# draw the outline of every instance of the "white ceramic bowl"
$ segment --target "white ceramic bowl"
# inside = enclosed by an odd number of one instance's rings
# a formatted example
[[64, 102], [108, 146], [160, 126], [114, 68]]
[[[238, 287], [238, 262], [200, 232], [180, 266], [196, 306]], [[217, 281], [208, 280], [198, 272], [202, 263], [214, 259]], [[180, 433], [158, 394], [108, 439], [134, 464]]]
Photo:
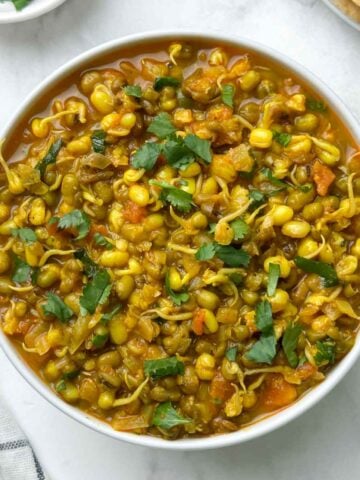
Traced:
[[64, 0], [32, 0], [32, 2], [21, 11], [18, 11], [17, 12], [11, 1], [4, 1], [4, 3], [0, 3], [0, 24], [11, 23], [16, 23], [21, 22], [35, 18], [44, 14], [52, 10], [60, 5], [66, 1]]
[[354, 28], [360, 31], [360, 23], [355, 21], [351, 17], [347, 15], [338, 7], [334, 4], [332, 0], [323, 0], [324, 3], [338, 16], [343, 20]]
[[[57, 408], [82, 424], [115, 439], [122, 440], [138, 445], [176, 450], [197, 450], [217, 448], [245, 442], [270, 432], [302, 414], [325, 396], [345, 375], [353, 365], [360, 354], [360, 340], [359, 335], [354, 347], [348, 354], [329, 374], [326, 380], [301, 398], [291, 406], [256, 423], [236, 432], [202, 438], [168, 441], [160, 438], [115, 431], [108, 425], [66, 403], [54, 394], [26, 364], [6, 336], [0, 332], [0, 344], [10, 361], [27, 381], [45, 398]], [[335, 111], [351, 133], [356, 141], [360, 144], [360, 127], [352, 115], [342, 102], [329, 88], [302, 66], [281, 54], [250, 40], [214, 34], [201, 34], [189, 32], [149, 32], [122, 38], [96, 47], [84, 53], [68, 63], [62, 66], [40, 84], [29, 96], [14, 115], [4, 131], [0, 133], [0, 138], [6, 138], [13, 129], [21, 117], [25, 115], [41, 98], [52, 87], [72, 73], [80, 68], [88, 68], [94, 60], [111, 53], [118, 52], [120, 58], [122, 48], [143, 45], [145, 49], [149, 43], [160, 41], [184, 40], [199, 39], [212, 42], [216, 46], [219, 42], [230, 44], [244, 51], [252, 51], [267, 57], [289, 71], [293, 72], [324, 98], [331, 109]]]

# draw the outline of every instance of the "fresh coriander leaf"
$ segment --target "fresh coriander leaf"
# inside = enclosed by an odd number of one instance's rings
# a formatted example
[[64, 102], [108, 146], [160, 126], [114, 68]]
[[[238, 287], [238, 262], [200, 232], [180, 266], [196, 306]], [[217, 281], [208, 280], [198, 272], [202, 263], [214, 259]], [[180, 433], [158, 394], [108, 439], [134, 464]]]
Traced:
[[167, 86], [175, 87], [176, 88], [180, 86], [180, 81], [177, 79], [173, 77], [168, 76], [165, 76], [161, 77], [157, 77], [154, 82], [154, 90], [159, 91], [163, 88]]
[[251, 360], [258, 363], [264, 363], [271, 364], [272, 361], [276, 354], [276, 340], [273, 327], [273, 322], [271, 306], [268, 300], [263, 301], [258, 303], [256, 307], [255, 321], [258, 328], [261, 332], [260, 338], [251, 348], [247, 353], [246, 356]]
[[165, 282], [165, 286], [166, 292], [168, 295], [172, 300], [175, 305], [179, 306], [183, 303], [187, 302], [190, 298], [188, 293], [184, 291], [180, 292], [174, 292], [171, 287], [170, 284], [169, 272], [166, 273]]
[[290, 144], [292, 137], [292, 135], [288, 133], [284, 132], [281, 132], [273, 131], [273, 138], [276, 142], [284, 147], [286, 147]]
[[92, 133], [91, 137], [92, 145], [94, 152], [102, 154], [104, 154], [106, 149], [106, 144], [105, 140], [106, 136], [106, 132], [102, 130], [97, 130]]
[[216, 227], [217, 223], [209, 223], [209, 233], [214, 234], [215, 232]]
[[183, 417], [176, 411], [170, 402], [166, 402], [158, 405], [155, 410], [152, 420], [152, 425], [168, 430], [178, 425], [183, 425], [191, 422], [191, 420]]
[[271, 304], [268, 300], [263, 300], [256, 305], [255, 316], [255, 321], [257, 326], [262, 333], [269, 333], [273, 332], [273, 324]]
[[123, 91], [126, 95], [131, 96], [137, 98], [141, 98], [142, 94], [142, 90], [140, 85], [128, 85], [123, 88]]
[[307, 359], [305, 355], [303, 355], [305, 354], [301, 355], [299, 359], [298, 364], [297, 366], [301, 366], [305, 364], [307, 361]]
[[31, 277], [31, 283], [34, 285], [38, 284], [37, 283], [38, 276], [40, 272], [40, 267], [34, 267], [32, 268]]
[[35, 167], [40, 173], [41, 178], [43, 178], [46, 171], [47, 166], [56, 162], [56, 160], [57, 156], [61, 149], [63, 145], [63, 141], [62, 139], [58, 139], [52, 144], [47, 153], [42, 160], [38, 162], [38, 163]]
[[252, 202], [251, 206], [255, 209], [257, 208], [266, 202], [266, 198], [265, 194], [260, 191], [256, 189], [251, 189], [249, 192], [249, 197], [252, 201]]
[[103, 314], [101, 318], [100, 317], [100, 321], [103, 325], [107, 325], [110, 320], [120, 311], [122, 307], [121, 305], [117, 305], [117, 306], [113, 308], [110, 312]]
[[143, 168], [148, 171], [154, 167], [161, 152], [161, 146], [154, 142], [145, 142], [135, 153], [131, 159], [131, 164], [133, 168], [139, 169]]
[[149, 376], [153, 379], [157, 379], [162, 378], [167, 376], [178, 375], [183, 375], [185, 370], [184, 363], [179, 360], [176, 356], [172, 356], [172, 357], [156, 359], [154, 360], [144, 360], [144, 372], [146, 376]]
[[339, 281], [335, 270], [333, 266], [329, 264], [324, 262], [307, 259], [303, 257], [297, 256], [294, 260], [296, 266], [302, 270], [307, 273], [314, 273], [320, 276], [324, 281], [324, 287], [332, 287], [338, 285]]
[[263, 334], [260, 338], [251, 348], [246, 355], [248, 359], [257, 363], [264, 363], [271, 364], [274, 357], [276, 353], [276, 340], [274, 334], [268, 335], [270, 334]]
[[154, 117], [147, 130], [147, 131], [156, 135], [159, 139], [163, 139], [176, 132], [176, 128], [171, 121], [171, 116], [167, 113], [163, 112]]
[[14, 262], [12, 276], [12, 280], [17, 283], [24, 283], [31, 280], [32, 269], [30, 265], [28, 265], [26, 261], [15, 255], [14, 256]]
[[311, 184], [306, 184], [302, 185], [297, 185], [296, 188], [301, 191], [305, 193], [306, 193], [312, 190], [313, 189], [313, 185]]
[[240, 273], [236, 272], [233, 273], [229, 275], [229, 279], [237, 286], [240, 286], [243, 282], [243, 277]]
[[207, 163], [211, 163], [212, 157], [211, 149], [211, 145], [208, 140], [202, 139], [193, 134], [188, 134], [184, 139], [185, 145], [196, 155], [202, 159]]
[[96, 245], [105, 247], [107, 249], [112, 249], [115, 247], [106, 239], [107, 238], [100, 233], [98, 232], [94, 234], [94, 241]]
[[198, 249], [195, 255], [195, 258], [200, 261], [204, 261], [212, 259], [216, 254], [216, 243], [205, 243]]
[[234, 233], [234, 240], [240, 240], [244, 239], [249, 232], [249, 226], [242, 219], [238, 219], [230, 223], [230, 225]]
[[162, 188], [162, 191], [160, 195], [160, 200], [170, 204], [177, 209], [182, 212], [186, 213], [190, 211], [192, 207], [192, 195], [185, 191], [175, 187], [166, 182], [150, 180], [149, 184], [157, 186]]
[[231, 84], [224, 84], [222, 87], [221, 94], [221, 98], [224, 104], [232, 108], [233, 108], [234, 104], [235, 87]]
[[32, 0], [11, 0], [15, 7], [17, 11], [20, 11], [26, 7]]
[[320, 365], [324, 363], [334, 363], [335, 361], [336, 345], [333, 339], [329, 338], [323, 341], [317, 341], [316, 344], [317, 352], [314, 357], [317, 365]]
[[296, 349], [298, 342], [299, 337], [302, 331], [301, 325], [297, 324], [289, 324], [286, 330], [282, 339], [282, 346], [285, 353], [290, 366], [294, 369], [298, 364], [298, 357], [296, 353]]
[[42, 307], [43, 311], [45, 315], [53, 315], [57, 317], [62, 323], [67, 323], [70, 318], [72, 317], [74, 312], [67, 306], [59, 296], [51, 292], [47, 293], [47, 302]]
[[65, 380], [72, 380], [78, 377], [80, 373], [80, 370], [71, 370], [73, 371], [64, 372], [62, 376], [62, 379]]
[[107, 299], [109, 295], [111, 290], [110, 277], [106, 270], [100, 270], [96, 272], [91, 282], [86, 285], [83, 290], [82, 295], [80, 298], [80, 305], [84, 311], [88, 313], [93, 314], [99, 304], [103, 304]]
[[274, 295], [275, 293], [280, 275], [280, 266], [281, 265], [277, 264], [270, 263], [269, 268], [268, 280], [267, 291], [267, 295], [270, 297]]
[[58, 220], [58, 228], [61, 229], [76, 228], [78, 232], [78, 236], [74, 240], [79, 240], [85, 238], [88, 234], [90, 230], [90, 220], [87, 214], [81, 210], [76, 209], [66, 214]]
[[55, 388], [58, 393], [62, 393], [61, 392], [66, 390], [66, 382], [63, 380], [61, 380], [57, 383]]
[[274, 176], [272, 171], [268, 168], [263, 168], [261, 171], [262, 174], [274, 185], [282, 188], [283, 189], [288, 187], [288, 185], [283, 181]]
[[92, 341], [93, 346], [97, 348], [102, 348], [105, 344], [109, 337], [110, 336], [106, 333], [107, 334], [100, 334], [93, 336]]
[[81, 250], [77, 250], [74, 254], [74, 257], [78, 259], [83, 263], [84, 267], [84, 271], [86, 275], [90, 278], [92, 277], [98, 272], [99, 268], [97, 264], [92, 260], [88, 254], [85, 249], [79, 249]]
[[306, 101], [306, 106], [309, 110], [317, 112], [322, 112], [322, 113], [327, 111], [327, 107], [322, 101], [313, 99], [312, 98], [308, 98]]
[[173, 168], [183, 169], [195, 161], [195, 156], [193, 152], [185, 145], [184, 140], [180, 137], [173, 136], [175, 138], [170, 138], [163, 146], [162, 151], [167, 161]]
[[232, 246], [228, 246], [218, 245], [216, 249], [216, 256], [224, 262], [227, 266], [239, 268], [237, 267], [248, 267], [251, 259], [250, 255], [242, 249], [238, 249]]
[[11, 231], [11, 235], [16, 238], [18, 238], [23, 242], [28, 244], [33, 243], [37, 241], [37, 237], [35, 233], [32, 229], [28, 228], [12, 228]]
[[236, 360], [237, 352], [237, 346], [234, 346], [230, 348], [225, 352], [225, 356], [230, 362], [234, 362]]

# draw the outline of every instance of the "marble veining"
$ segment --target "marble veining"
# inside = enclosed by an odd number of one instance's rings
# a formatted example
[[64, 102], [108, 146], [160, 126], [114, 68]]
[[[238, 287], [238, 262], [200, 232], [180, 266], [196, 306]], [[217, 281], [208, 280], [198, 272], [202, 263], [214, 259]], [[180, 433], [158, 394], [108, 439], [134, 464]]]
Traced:
[[[0, 26], [0, 131], [23, 99], [43, 78], [72, 57], [102, 42], [135, 32], [176, 28], [233, 33], [262, 42], [297, 60], [323, 79], [343, 100], [360, 120], [359, 80], [360, 76], [360, 34], [333, 14], [321, 0], [183, 0], [179, 2], [164, 0], [68, 0], [62, 6], [43, 17], [21, 24]], [[57, 411], [30, 388], [0, 352], [0, 394], [10, 406], [22, 427], [31, 440], [40, 459], [53, 480], [170, 480], [289, 480], [354, 480], [359, 478], [360, 418], [359, 400], [360, 394], [360, 362], [331, 394], [312, 410], [290, 424], [273, 433], [249, 443], [216, 451], [202, 452], [168, 452], [137, 447], [112, 440], [86, 429]]]

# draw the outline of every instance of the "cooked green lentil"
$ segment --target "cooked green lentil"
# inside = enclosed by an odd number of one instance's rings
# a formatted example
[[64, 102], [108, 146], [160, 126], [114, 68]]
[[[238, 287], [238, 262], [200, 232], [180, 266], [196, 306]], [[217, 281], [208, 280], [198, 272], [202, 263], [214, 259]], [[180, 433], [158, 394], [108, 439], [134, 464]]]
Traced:
[[360, 192], [360, 158], [353, 142], [333, 113], [297, 78], [251, 53], [239, 52], [231, 47], [175, 42], [170, 45], [147, 46], [148, 53], [135, 52], [109, 65], [91, 67], [61, 85], [45, 110], [40, 109], [6, 142], [0, 178], [0, 298], [2, 330], [11, 337], [23, 356], [60, 397], [112, 425], [113, 429], [174, 439], [235, 431], [264, 415], [288, 405], [325, 378], [326, 372], [352, 348], [359, 322]]

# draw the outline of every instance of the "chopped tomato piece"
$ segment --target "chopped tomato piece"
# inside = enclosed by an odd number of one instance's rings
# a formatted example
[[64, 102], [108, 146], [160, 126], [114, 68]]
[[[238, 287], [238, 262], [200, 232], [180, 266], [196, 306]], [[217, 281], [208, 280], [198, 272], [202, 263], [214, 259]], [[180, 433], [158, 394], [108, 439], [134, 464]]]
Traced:
[[204, 332], [205, 313], [205, 309], [200, 309], [195, 312], [192, 323], [192, 329], [196, 335], [202, 335]]
[[332, 184], [336, 177], [332, 170], [325, 165], [324, 165], [317, 159], [314, 164], [312, 169], [313, 177], [317, 189], [317, 193], [322, 196], [326, 196], [329, 188], [331, 184]]
[[91, 224], [91, 228], [88, 237], [89, 241], [90, 239], [91, 241], [96, 233], [100, 233], [101, 235], [105, 236], [109, 235], [109, 232], [106, 226], [105, 225], [101, 225]]
[[265, 388], [263, 392], [263, 399], [262, 397], [263, 404], [267, 410], [274, 410], [285, 406], [290, 404], [296, 400], [297, 396], [297, 391], [295, 387], [286, 381], [281, 374], [269, 374], [265, 381]]
[[224, 378], [221, 372], [217, 372], [211, 382], [210, 386], [209, 393], [212, 398], [217, 399], [223, 401], [223, 402], [227, 400], [232, 396], [234, 392], [234, 388], [229, 381]]
[[141, 222], [146, 216], [147, 211], [146, 208], [142, 207], [131, 201], [128, 201], [125, 206], [123, 211], [123, 215], [124, 219], [132, 223], [136, 224]]

